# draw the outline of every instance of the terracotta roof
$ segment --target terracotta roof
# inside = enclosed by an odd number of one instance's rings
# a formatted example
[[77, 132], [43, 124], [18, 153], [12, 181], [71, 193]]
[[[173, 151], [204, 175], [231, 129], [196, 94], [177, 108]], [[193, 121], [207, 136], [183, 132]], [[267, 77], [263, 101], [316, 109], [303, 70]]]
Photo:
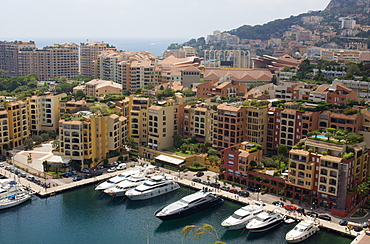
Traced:
[[326, 155], [322, 155], [320, 159], [322, 160], [334, 162], [340, 163], [343, 159], [342, 158]]
[[288, 152], [291, 154], [300, 155], [304, 156], [308, 156], [309, 154], [309, 152], [304, 150], [297, 149], [293, 149]]
[[322, 84], [324, 85], [320, 85], [316, 90], [311, 93], [315, 94], [327, 94], [327, 90], [330, 86], [331, 85]]
[[358, 117], [360, 116], [358, 114], [348, 115], [343, 114], [339, 113], [332, 113], [331, 116], [333, 118], [339, 118], [343, 119], [354, 120]]

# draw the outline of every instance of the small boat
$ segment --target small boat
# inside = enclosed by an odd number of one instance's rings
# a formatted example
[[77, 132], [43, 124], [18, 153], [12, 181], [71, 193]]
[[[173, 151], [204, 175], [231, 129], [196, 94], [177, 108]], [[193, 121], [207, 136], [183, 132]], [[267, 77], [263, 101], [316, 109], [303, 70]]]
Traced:
[[292, 218], [286, 216], [284, 217], [284, 221], [286, 224], [290, 224], [296, 222], [296, 220]]
[[157, 175], [159, 176], [155, 176], [151, 177], [151, 179], [146, 181], [142, 184], [133, 189], [129, 190], [126, 192], [126, 196], [132, 200], [143, 200], [156, 197], [179, 189], [181, 187], [172, 179], [168, 179], [164, 176]]
[[231, 216], [224, 220], [221, 224], [226, 230], [235, 230], [245, 228], [248, 223], [254, 218], [255, 218], [257, 214], [261, 213], [263, 211], [264, 207], [263, 205], [254, 204], [250, 204], [250, 205], [245, 206], [235, 211]]
[[14, 194], [2, 199], [0, 199], [0, 209], [5, 209], [17, 206], [26, 201], [32, 198], [30, 193], [25, 191], [25, 192]]
[[132, 170], [125, 172], [122, 173], [116, 176], [115, 176], [104, 182], [99, 184], [95, 189], [95, 190], [99, 191], [103, 191], [106, 189], [108, 189], [115, 186], [115, 184], [127, 179], [132, 175], [142, 170], [142, 167], [138, 166], [140, 167], [136, 167]]
[[291, 230], [286, 234], [286, 241], [290, 243], [297, 243], [305, 240], [320, 230], [318, 226], [314, 221], [310, 220], [304, 220], [299, 223]]
[[280, 213], [264, 211], [260, 213], [246, 225], [246, 229], [250, 230], [252, 232], [261, 232], [266, 231], [275, 227], [283, 223], [283, 217]]
[[185, 217], [198, 212], [215, 206], [224, 202], [224, 200], [219, 196], [212, 192], [203, 190], [197, 192], [190, 195], [186, 196], [179, 200], [160, 209], [155, 212], [156, 217], [162, 220], [168, 220]]

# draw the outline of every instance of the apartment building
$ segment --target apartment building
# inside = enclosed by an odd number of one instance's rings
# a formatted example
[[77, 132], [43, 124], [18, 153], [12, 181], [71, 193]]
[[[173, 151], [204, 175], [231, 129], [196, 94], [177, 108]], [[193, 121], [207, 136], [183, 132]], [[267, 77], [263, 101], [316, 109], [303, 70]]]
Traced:
[[319, 128], [325, 129], [326, 128], [330, 128], [346, 130], [346, 131], [351, 132], [358, 134], [361, 131], [362, 127], [362, 115], [359, 113], [354, 114], [336, 113], [328, 110], [320, 113], [319, 119], [318, 124], [319, 122]]
[[246, 110], [246, 140], [251, 143], [256, 143], [262, 146], [262, 147], [265, 151], [263, 152], [266, 152], [266, 145], [267, 141], [266, 138], [267, 134], [268, 114], [268, 106], [266, 105], [263, 105], [259, 106], [248, 106]]
[[101, 116], [92, 114], [89, 112], [81, 112], [74, 114], [74, 117], [69, 120], [61, 119], [59, 122], [60, 151], [65, 159], [69, 159], [78, 164], [83, 168], [96, 166], [100, 162], [107, 157], [107, 154], [111, 151], [117, 151], [121, 149], [124, 143], [127, 133], [127, 118], [113, 114], [106, 116]]
[[94, 78], [94, 68], [93, 61], [96, 60], [99, 55], [108, 50], [115, 51], [117, 51], [115, 47], [105, 43], [97, 42], [89, 42], [85, 43], [81, 43], [80, 46], [80, 75], [89, 78]]
[[33, 96], [27, 99], [28, 101], [28, 108], [30, 119], [30, 133], [33, 135], [38, 135], [42, 131], [57, 130], [59, 127], [58, 123], [60, 118], [60, 101], [62, 97], [67, 96], [63, 92], [62, 94], [52, 95], [54, 94], [38, 96]]
[[128, 128], [129, 126], [128, 135], [129, 137], [134, 138], [135, 142], [141, 145], [147, 145], [148, 141], [148, 136], [147, 138], [148, 130], [148, 109], [151, 105], [150, 99], [146, 97], [134, 96], [130, 96], [129, 113], [129, 117]]
[[15, 101], [13, 102], [5, 103], [5, 108], [8, 114], [9, 135], [10, 141], [9, 148], [15, 148], [22, 145], [24, 139], [28, 139], [30, 135], [29, 124], [29, 115], [27, 110], [27, 106], [26, 102], [22, 101]]
[[5, 149], [9, 148], [10, 140], [9, 125], [8, 118], [8, 114], [6, 110], [0, 110], [0, 155], [4, 155], [5, 153]]
[[78, 101], [74, 100], [62, 99], [60, 102], [60, 114], [68, 113], [69, 114], [75, 113], [79, 111], [84, 111], [89, 110], [89, 106], [93, 105], [86, 102], [86, 100], [80, 100]]
[[275, 92], [275, 98], [279, 99], [292, 100], [298, 100], [296, 99], [306, 100], [308, 99], [310, 95], [311, 88], [309, 85], [299, 82], [289, 81], [285, 81], [280, 83], [280, 85], [276, 87]]
[[119, 62], [120, 62], [125, 59], [125, 54], [122, 52], [118, 52], [110, 50], [106, 50], [108, 51], [103, 52], [95, 59], [93, 63], [94, 71], [94, 79], [103, 79], [117, 81], [118, 71], [117, 67]]
[[289, 154], [289, 173], [287, 182], [289, 185], [287, 188], [286, 196], [301, 200], [305, 198], [311, 199], [314, 205], [321, 206], [325, 206], [331, 208], [332, 214], [343, 217], [348, 215], [357, 204], [358, 191], [350, 191], [369, 175], [369, 153], [365, 143], [360, 143], [352, 145], [346, 144], [342, 145], [332, 142], [327, 142], [310, 139], [303, 139], [300, 143], [305, 146], [305, 149], [292, 149]]
[[183, 109], [183, 115], [182, 120], [178, 121], [183, 125], [182, 135], [186, 138], [195, 137], [197, 141], [202, 142], [206, 141], [211, 142], [213, 141], [213, 127], [214, 121], [213, 119], [216, 112], [205, 107], [206, 106], [198, 105], [191, 106], [186, 104]]
[[83, 91], [87, 96], [96, 97], [107, 95], [107, 94], [122, 93], [122, 85], [119, 84], [112, 81], [96, 79], [87, 82], [83, 85], [77, 86], [73, 88], [73, 92], [75, 93], [79, 90]]
[[222, 104], [217, 107], [217, 116], [214, 117], [213, 143], [213, 145], [218, 151], [220, 151], [231, 146], [242, 142], [245, 140], [246, 132], [246, 108], [241, 106], [239, 107], [226, 105]]
[[232, 80], [230, 76], [226, 76], [228, 77], [223, 77], [217, 80], [215, 80], [203, 83], [198, 85], [197, 88], [197, 97], [200, 98], [208, 98], [216, 96], [229, 97], [235, 97], [239, 95], [244, 94], [248, 91], [248, 85], [245, 84], [239, 81]]
[[188, 46], [183, 46], [183, 47], [179, 49], [167, 50], [162, 54], [163, 59], [165, 59], [171, 55], [177, 58], [184, 58], [196, 56], [196, 48], [195, 48]]
[[[19, 72], [18, 63], [19, 65], [18, 56], [20, 50], [32, 50], [36, 48], [36, 44], [32, 41], [27, 42], [23, 41], [0, 41], [0, 69], [7, 71], [7, 73], [5, 74], [0, 74], [0, 77], [9, 77], [20, 76]], [[23, 68], [23, 64], [21, 62], [22, 66]], [[27, 73], [30, 74], [32, 73]]]
[[221, 170], [220, 174], [220, 178], [226, 180], [245, 185], [248, 177], [249, 170], [252, 169], [251, 162], [253, 161], [258, 164], [262, 162], [262, 152], [261, 148], [254, 143], [245, 141], [243, 142], [224, 149], [221, 152], [221, 162], [220, 166]]

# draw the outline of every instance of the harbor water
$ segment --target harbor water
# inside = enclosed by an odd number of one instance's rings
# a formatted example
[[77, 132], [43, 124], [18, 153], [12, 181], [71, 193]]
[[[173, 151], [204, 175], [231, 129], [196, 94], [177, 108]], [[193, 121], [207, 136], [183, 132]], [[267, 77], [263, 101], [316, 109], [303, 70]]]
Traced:
[[[191, 243], [213, 243], [215, 239], [205, 234], [197, 240], [193, 239], [194, 235], [190, 233], [185, 239], [181, 234], [182, 228], [187, 225], [201, 226], [205, 224], [210, 224], [215, 227], [221, 240], [229, 244], [236, 243], [250, 243], [254, 244], [261, 243], [285, 243], [285, 235], [295, 224], [283, 225], [265, 233], [249, 233], [245, 230], [233, 231], [225, 231], [219, 224], [242, 205], [228, 201], [217, 207], [185, 218], [163, 222], [152, 214], [161, 207], [177, 200], [196, 191], [183, 186], [178, 191], [144, 201], [131, 201], [126, 198], [112, 198], [107, 195], [94, 191], [95, 186], [91, 185], [51, 197], [42, 199], [35, 196], [31, 201], [11, 209], [0, 211], [0, 243], [12, 244], [51, 243], [131, 243], [136, 244], [147, 243], [158, 244]], [[320, 229], [320, 232], [303, 243], [331, 243], [342, 244], [350, 243], [353, 239]]]

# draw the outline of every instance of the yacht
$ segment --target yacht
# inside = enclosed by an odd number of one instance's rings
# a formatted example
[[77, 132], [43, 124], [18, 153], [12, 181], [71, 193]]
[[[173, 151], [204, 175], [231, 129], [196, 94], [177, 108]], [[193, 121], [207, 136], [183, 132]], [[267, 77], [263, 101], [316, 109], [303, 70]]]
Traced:
[[253, 219], [246, 225], [246, 229], [250, 230], [252, 232], [262, 232], [273, 228], [283, 223], [284, 222], [283, 217], [280, 213], [272, 212], [262, 211]]
[[133, 189], [130, 190], [126, 192], [126, 196], [128, 197], [132, 200], [143, 200], [151, 198], [171, 192], [176, 190], [180, 188], [180, 186], [172, 179], [168, 179], [167, 180], [165, 176], [153, 176], [151, 179], [146, 181], [142, 184]]
[[23, 192], [22, 192], [0, 199], [0, 209], [5, 209], [17, 206], [26, 201], [30, 199], [31, 199], [31, 195], [29, 192], [25, 191]]
[[148, 177], [146, 177], [146, 174], [136, 174], [132, 175], [127, 179], [123, 181], [120, 182], [113, 187], [109, 188], [104, 190], [104, 193], [106, 193], [113, 197], [123, 197], [127, 191], [136, 187], [148, 180]]
[[186, 196], [179, 200], [160, 209], [155, 212], [156, 217], [162, 220], [168, 220], [172, 219], [181, 218], [198, 212], [215, 206], [224, 202], [222, 198], [214, 193], [209, 191], [202, 190], [193, 194]]
[[262, 205], [255, 204], [252, 204], [245, 206], [235, 211], [231, 216], [224, 220], [221, 224], [226, 230], [236, 230], [241, 229], [246, 227], [246, 225], [260, 213], [263, 211], [264, 206]]
[[314, 221], [310, 220], [304, 220], [299, 223], [291, 230], [286, 234], [286, 241], [290, 243], [297, 243], [307, 239], [308, 238], [320, 230], [318, 226]]
[[115, 184], [127, 179], [132, 175], [142, 170], [142, 167], [138, 166], [140, 167], [136, 167], [132, 170], [125, 172], [122, 173], [116, 176], [115, 176], [104, 182], [99, 184], [95, 189], [95, 190], [99, 191], [103, 191], [110, 188], [115, 186]]

